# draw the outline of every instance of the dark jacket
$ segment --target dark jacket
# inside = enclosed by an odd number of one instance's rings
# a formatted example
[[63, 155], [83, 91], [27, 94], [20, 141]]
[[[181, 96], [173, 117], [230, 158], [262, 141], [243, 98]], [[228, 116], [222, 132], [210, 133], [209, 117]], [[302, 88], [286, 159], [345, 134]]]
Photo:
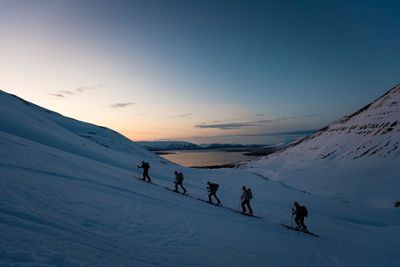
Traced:
[[217, 191], [219, 186], [218, 184], [210, 183], [207, 188], [208, 188], [209, 192], [213, 193]]
[[303, 206], [296, 206], [296, 208], [297, 209], [293, 210], [294, 215], [295, 213], [297, 217], [307, 217], [307, 212], [305, 207]]
[[176, 173], [175, 176], [175, 183], [181, 183], [183, 180], [183, 174], [181, 173]]
[[143, 171], [148, 171], [148, 170], [150, 167], [149, 163], [145, 162], [143, 162], [141, 166], [138, 166], [138, 168], [142, 168], [145, 170]]
[[241, 196], [241, 198], [242, 202], [248, 200], [250, 200], [250, 196], [248, 192], [248, 190], [247, 190], [243, 191], [243, 192]]

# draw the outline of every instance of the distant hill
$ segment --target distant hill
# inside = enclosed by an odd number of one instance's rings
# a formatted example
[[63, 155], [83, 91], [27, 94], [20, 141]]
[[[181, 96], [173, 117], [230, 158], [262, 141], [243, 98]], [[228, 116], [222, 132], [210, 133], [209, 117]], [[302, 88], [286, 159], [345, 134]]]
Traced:
[[193, 143], [182, 141], [138, 141], [136, 143], [142, 146], [151, 151], [157, 151], [180, 150], [184, 150], [207, 149], [219, 149], [242, 148], [258, 148], [266, 145], [251, 144], [253, 145], [231, 144], [222, 144], [218, 143], [204, 144], [197, 145]]
[[201, 148], [197, 145], [189, 142], [181, 141], [138, 141], [137, 144], [142, 146], [151, 151], [175, 150], [193, 149], [197, 149]]
[[241, 144], [225, 144], [215, 143], [211, 143], [209, 144], [201, 144], [200, 147], [204, 149], [222, 149], [241, 148], [257, 148], [264, 147], [267, 145], [259, 144], [249, 144], [245, 145]]

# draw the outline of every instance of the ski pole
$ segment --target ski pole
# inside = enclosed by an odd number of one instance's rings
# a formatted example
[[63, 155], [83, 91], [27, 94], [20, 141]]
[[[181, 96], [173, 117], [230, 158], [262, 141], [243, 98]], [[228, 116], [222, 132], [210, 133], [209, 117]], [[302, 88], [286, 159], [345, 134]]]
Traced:
[[291, 220], [291, 227], [293, 227], [293, 213], [292, 211]]

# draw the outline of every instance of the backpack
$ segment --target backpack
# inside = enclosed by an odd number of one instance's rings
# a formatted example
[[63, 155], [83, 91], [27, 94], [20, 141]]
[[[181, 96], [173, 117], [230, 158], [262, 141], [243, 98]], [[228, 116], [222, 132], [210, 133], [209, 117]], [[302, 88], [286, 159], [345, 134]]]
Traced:
[[215, 184], [215, 191], [217, 191], [219, 187], [219, 184]]
[[184, 179], [183, 175], [181, 172], [179, 174], [178, 172], [178, 176], [180, 180], [181, 181], [185, 180]]
[[301, 209], [303, 213], [304, 217], [308, 217], [308, 212], [305, 206], [301, 206]]
[[209, 192], [215, 192], [217, 191], [219, 186], [218, 184], [210, 183], [207, 188]]
[[253, 198], [252, 191], [249, 187], [247, 190], [247, 192], [248, 198], [251, 199]]

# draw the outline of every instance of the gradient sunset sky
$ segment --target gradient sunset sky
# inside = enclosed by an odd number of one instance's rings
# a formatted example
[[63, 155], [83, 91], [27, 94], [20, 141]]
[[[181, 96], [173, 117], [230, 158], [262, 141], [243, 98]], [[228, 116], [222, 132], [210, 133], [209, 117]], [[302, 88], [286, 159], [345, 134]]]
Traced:
[[135, 141], [150, 140], [182, 140], [197, 143], [250, 143], [269, 144], [305, 134], [353, 112], [372, 101], [400, 82], [400, 1], [188, 1], [10, 1], [0, 0], [0, 89], [69, 117], [111, 128]]

